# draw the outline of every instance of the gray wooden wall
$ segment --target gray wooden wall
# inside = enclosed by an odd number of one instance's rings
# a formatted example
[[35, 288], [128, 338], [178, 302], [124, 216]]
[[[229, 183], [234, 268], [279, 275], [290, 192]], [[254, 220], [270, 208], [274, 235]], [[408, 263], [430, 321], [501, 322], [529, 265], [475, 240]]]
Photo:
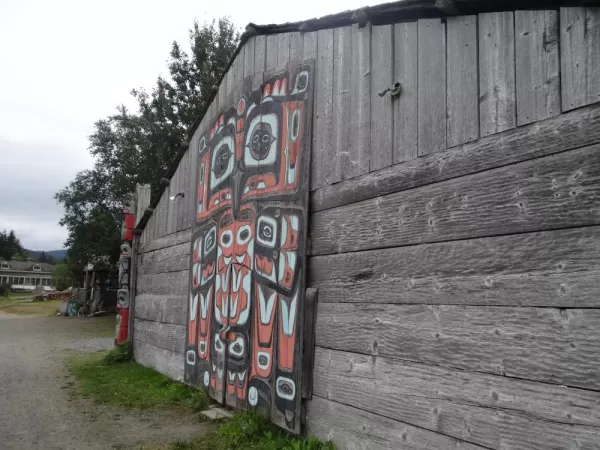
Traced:
[[[600, 448], [600, 90], [600, 9], [571, 8], [552, 11], [518, 11], [424, 20], [392, 25], [341, 28], [255, 37], [247, 41], [224, 80], [206, 119], [230, 103], [246, 81], [259, 86], [265, 71], [283, 69], [290, 60], [316, 60], [312, 159], [309, 285], [319, 290], [313, 399], [308, 404], [308, 431], [348, 449], [531, 449]], [[134, 326], [134, 349], [137, 360], [177, 379], [182, 379], [190, 232], [193, 219], [197, 139], [209, 124], [204, 120], [141, 238]], [[397, 82], [403, 86], [400, 98], [379, 94]], [[168, 201], [177, 192], [185, 192], [184, 200]]]

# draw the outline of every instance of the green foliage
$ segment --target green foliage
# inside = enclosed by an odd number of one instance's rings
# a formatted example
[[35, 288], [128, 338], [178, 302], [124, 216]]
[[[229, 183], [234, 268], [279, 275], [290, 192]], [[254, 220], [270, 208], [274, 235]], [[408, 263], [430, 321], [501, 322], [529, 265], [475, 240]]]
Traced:
[[90, 137], [90, 152], [95, 158], [94, 169], [79, 172], [71, 183], [55, 195], [56, 200], [64, 206], [64, 215], [59, 223], [68, 229], [68, 238], [66, 242], [73, 265], [72, 271], [82, 270], [87, 262], [113, 264], [118, 260], [122, 221], [121, 202], [126, 194], [135, 190], [136, 184], [150, 184], [153, 192], [159, 188], [161, 179], [180, 150], [181, 142], [186, 138], [188, 129], [200, 115], [207, 103], [237, 45], [239, 36], [229, 19], [221, 19], [215, 23], [199, 25], [196, 21], [189, 33], [190, 54], [185, 53], [177, 42], [173, 43], [168, 61], [169, 79], [159, 77], [151, 93], [139, 88], [131, 91], [138, 104], [138, 111], [131, 112], [123, 106], [117, 107], [116, 113], [95, 123], [95, 130]]
[[24, 259], [22, 255], [24, 251], [20, 241], [12, 229], [9, 233], [5, 230], [0, 232], [0, 259], [9, 260], [14, 257], [20, 257]]
[[115, 405], [121, 407], [130, 408], [147, 409], [176, 406], [188, 407], [196, 411], [204, 409], [208, 404], [208, 399], [203, 392], [180, 383], [173, 381], [153, 370], [142, 366], [131, 360], [119, 363], [107, 363], [105, 360], [107, 352], [98, 352], [94, 354], [76, 357], [69, 359], [69, 368], [78, 381], [81, 391], [99, 403]]
[[267, 419], [261, 416], [250, 413], [237, 413], [232, 420], [222, 423], [215, 432], [205, 434], [187, 442], [178, 442], [171, 445], [170, 450], [228, 450], [232, 449], [241, 450], [335, 450], [335, 446], [330, 442], [324, 443], [313, 437], [306, 439], [290, 435], [273, 424]]
[[72, 272], [67, 264], [58, 264], [53, 267], [52, 272], [52, 285], [58, 290], [63, 291], [72, 286], [74, 281]]
[[8, 298], [9, 294], [11, 291], [11, 287], [9, 284], [2, 282], [4, 283], [0, 283], [0, 296]]
[[111, 350], [105, 355], [104, 359], [104, 363], [109, 365], [122, 363], [130, 361], [133, 359], [132, 349], [128, 341], [125, 341], [120, 344], [115, 346], [115, 348]]

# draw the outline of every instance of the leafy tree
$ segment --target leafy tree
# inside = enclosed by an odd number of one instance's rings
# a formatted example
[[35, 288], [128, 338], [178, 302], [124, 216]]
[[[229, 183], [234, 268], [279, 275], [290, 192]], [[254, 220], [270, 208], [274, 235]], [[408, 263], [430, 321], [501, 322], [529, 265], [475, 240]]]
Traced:
[[14, 229], [9, 232], [5, 230], [0, 232], [0, 258], [7, 260], [9, 260], [14, 257], [22, 255], [24, 251], [20, 241], [15, 234]]
[[47, 263], [48, 261], [48, 256], [45, 251], [42, 251], [38, 257], [37, 260], [39, 263]]
[[53, 267], [52, 276], [52, 285], [58, 290], [62, 291], [73, 285], [73, 275], [70, 268], [67, 264], [59, 264]]
[[141, 89], [135, 89], [131, 91], [138, 104], [138, 110], [133, 112], [122, 106], [117, 107], [116, 113], [95, 123], [95, 131], [90, 137], [89, 151], [95, 158], [95, 168], [79, 172], [69, 184], [55, 195], [56, 200], [63, 205], [65, 211], [60, 223], [68, 229], [67, 247], [73, 271], [80, 271], [87, 262], [113, 264], [118, 260], [122, 217], [121, 202], [126, 194], [135, 190], [136, 184], [150, 184], [153, 192], [159, 189], [161, 179], [180, 150], [181, 142], [187, 137], [187, 131], [204, 109], [238, 43], [239, 34], [228, 19], [221, 19], [213, 23], [200, 25], [195, 21], [189, 33], [190, 54], [186, 53], [177, 41], [173, 43], [168, 62], [169, 78], [159, 77], [151, 92]]

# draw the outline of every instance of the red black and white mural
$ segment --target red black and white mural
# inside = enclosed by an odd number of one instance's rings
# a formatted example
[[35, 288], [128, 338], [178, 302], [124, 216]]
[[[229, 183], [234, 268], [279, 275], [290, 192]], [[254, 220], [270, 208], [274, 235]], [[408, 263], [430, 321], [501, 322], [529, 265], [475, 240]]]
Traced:
[[214, 399], [240, 409], [251, 409], [269, 415], [274, 422], [293, 432], [300, 432], [302, 351], [306, 257], [307, 203], [311, 135], [310, 110], [312, 103], [312, 65], [298, 65], [265, 81], [258, 90], [245, 93], [214, 118], [196, 150], [198, 159], [196, 218], [192, 242], [185, 364], [185, 382], [206, 389]]

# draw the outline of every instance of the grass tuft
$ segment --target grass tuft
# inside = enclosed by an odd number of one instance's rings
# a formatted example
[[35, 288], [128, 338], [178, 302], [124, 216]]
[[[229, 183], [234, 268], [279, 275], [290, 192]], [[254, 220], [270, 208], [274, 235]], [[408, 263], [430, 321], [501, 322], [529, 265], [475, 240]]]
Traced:
[[168, 450], [229, 450], [233, 449], [240, 450], [335, 450], [335, 446], [330, 442], [324, 443], [313, 437], [305, 439], [290, 435], [273, 424], [267, 419], [254, 413], [236, 413], [233, 419], [222, 423], [216, 431], [205, 434], [186, 442], [176, 442], [164, 448]]
[[106, 352], [98, 352], [94, 354], [74, 357], [69, 360], [69, 368], [78, 381], [82, 394], [90, 397], [95, 401], [102, 404], [109, 404], [126, 408], [149, 409], [165, 407], [188, 407], [198, 412], [208, 407], [208, 399], [204, 393], [178, 382], [173, 381], [153, 370], [142, 366], [133, 361], [119, 362], [114, 361], [122, 356], [119, 349], [112, 353]]

